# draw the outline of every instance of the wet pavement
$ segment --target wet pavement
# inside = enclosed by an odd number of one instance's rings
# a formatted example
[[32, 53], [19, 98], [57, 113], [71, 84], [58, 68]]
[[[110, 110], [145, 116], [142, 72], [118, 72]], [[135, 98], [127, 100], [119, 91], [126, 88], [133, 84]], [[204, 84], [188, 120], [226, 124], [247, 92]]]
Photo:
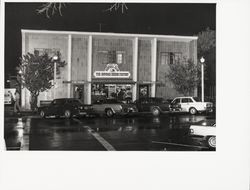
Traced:
[[150, 115], [146, 115], [123, 117], [108, 118], [104, 117], [82, 118], [65, 119], [63, 118], [50, 118], [42, 119], [37, 116], [29, 117], [30, 116], [11, 118], [5, 117], [5, 137], [7, 148], [7, 150], [66, 150], [103, 151], [107, 150], [128, 151], [205, 151], [209, 150], [201, 140], [192, 138], [188, 135], [190, 123], [191, 124], [212, 116], [200, 115], [195, 116], [178, 114], [172, 115], [168, 114], [160, 117], [154, 117]]

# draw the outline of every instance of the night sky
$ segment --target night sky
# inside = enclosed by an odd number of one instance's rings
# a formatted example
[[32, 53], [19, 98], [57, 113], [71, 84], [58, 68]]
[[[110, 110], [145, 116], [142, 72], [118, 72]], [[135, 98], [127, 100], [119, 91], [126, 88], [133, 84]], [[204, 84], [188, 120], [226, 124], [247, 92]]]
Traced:
[[128, 33], [158, 34], [171, 35], [197, 35], [200, 31], [204, 30], [208, 27], [211, 29], [215, 30], [216, 10], [216, 4], [174, 4], [160, 3], [156, 4], [150, 3], [127, 3], [128, 10], [124, 13], [120, 10], [111, 12], [105, 10], [112, 4], [88, 3], [74, 3], [66, 4], [66, 7], [62, 9], [63, 16], [57, 14], [48, 19], [44, 13], [40, 15], [36, 13], [36, 9], [41, 6], [41, 3], [5, 3], [5, 78], [9, 75], [15, 75], [15, 68], [19, 61], [19, 57], [21, 56], [21, 29], [52, 30], [77, 31], [98, 32], [100, 31], [100, 23], [102, 23], [101, 32]]

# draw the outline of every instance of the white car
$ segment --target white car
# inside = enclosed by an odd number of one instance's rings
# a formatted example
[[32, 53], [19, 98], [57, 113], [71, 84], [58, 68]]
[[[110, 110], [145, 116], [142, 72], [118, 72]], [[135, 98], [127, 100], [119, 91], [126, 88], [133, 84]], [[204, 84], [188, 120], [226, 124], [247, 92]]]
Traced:
[[171, 102], [170, 109], [171, 112], [188, 112], [193, 115], [197, 113], [198, 112], [212, 112], [213, 110], [213, 103], [209, 102], [204, 102], [200, 101], [197, 97], [193, 97], [189, 96], [191, 97], [177, 97]]
[[209, 148], [216, 148], [216, 124], [214, 119], [206, 119], [208, 120], [204, 120], [200, 121], [197, 123], [190, 126], [189, 133], [190, 136], [194, 137], [203, 138], [201, 139], [205, 140], [206, 144]]

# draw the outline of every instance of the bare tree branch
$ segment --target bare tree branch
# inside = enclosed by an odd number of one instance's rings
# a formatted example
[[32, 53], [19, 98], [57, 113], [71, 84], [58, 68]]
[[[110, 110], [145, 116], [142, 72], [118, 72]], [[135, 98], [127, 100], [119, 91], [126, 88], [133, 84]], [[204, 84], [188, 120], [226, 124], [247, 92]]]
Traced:
[[[36, 11], [38, 14], [42, 14], [45, 13], [47, 18], [49, 18], [54, 15], [55, 15], [58, 11], [61, 17], [62, 15], [62, 8], [66, 6], [65, 3], [45, 3], [40, 6], [40, 7], [36, 9]], [[118, 11], [120, 8], [123, 14], [128, 8], [126, 4], [127, 3], [113, 3], [109, 8], [104, 11]]]
[[116, 3], [112, 4], [107, 10], [106, 8], [106, 11], [110, 11], [110, 12], [114, 10], [115, 11], [117, 11], [120, 7], [122, 11], [122, 13], [125, 13], [123, 12], [129, 8], [127, 7], [126, 3]]
[[39, 14], [41, 14], [45, 13], [47, 18], [51, 18], [49, 17], [52, 16], [55, 14], [57, 13], [55, 12], [59, 12], [60, 16], [62, 16], [62, 9], [64, 5], [65, 7], [65, 3], [45, 3], [37, 9], [36, 8], [36, 12]]

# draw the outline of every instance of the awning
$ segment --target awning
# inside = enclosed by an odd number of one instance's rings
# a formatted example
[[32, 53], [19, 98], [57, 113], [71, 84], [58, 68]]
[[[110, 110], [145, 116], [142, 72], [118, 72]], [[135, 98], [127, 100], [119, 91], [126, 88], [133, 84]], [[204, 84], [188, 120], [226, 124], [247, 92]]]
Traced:
[[162, 85], [166, 84], [160, 81], [154, 81], [156, 82], [148, 81], [138, 81], [136, 82], [131, 79], [92, 79], [92, 81], [91, 82], [83, 80], [77, 80], [67, 81], [63, 81], [63, 83], [80, 84], [94, 83], [103, 84], [150, 84]]
[[140, 84], [165, 84], [163, 82], [159, 81], [138, 81], [135, 83]]
[[134, 80], [128, 79], [92, 79], [91, 83], [92, 81], [92, 83], [105, 84], [134, 84], [137, 82], [132, 81]]

